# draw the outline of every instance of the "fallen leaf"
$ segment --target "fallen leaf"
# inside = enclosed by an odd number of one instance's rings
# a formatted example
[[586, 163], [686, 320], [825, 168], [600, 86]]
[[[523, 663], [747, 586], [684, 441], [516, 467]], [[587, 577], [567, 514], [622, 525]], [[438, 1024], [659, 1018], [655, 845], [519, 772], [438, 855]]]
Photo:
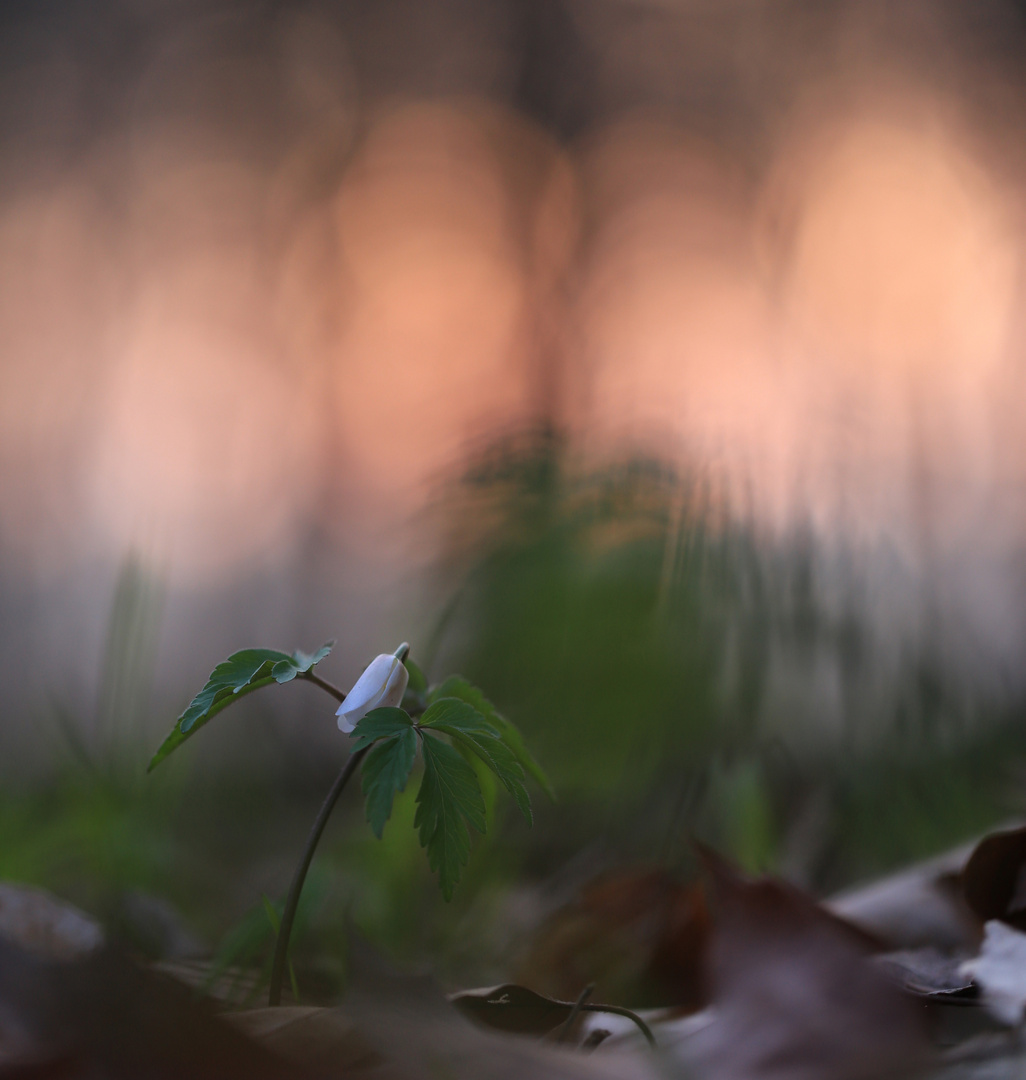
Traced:
[[[357, 940], [351, 952], [351, 984], [342, 1009], [290, 1010], [296, 1019], [286, 1021], [274, 1045], [283, 1053], [310, 1064], [303, 1047], [313, 1044], [319, 1054], [329, 1054], [333, 1038], [338, 1040], [339, 1059], [352, 1055], [361, 1041], [378, 1055], [379, 1061], [370, 1072], [375, 1080], [438, 1080], [524, 1080], [658, 1080], [657, 1062], [646, 1047], [640, 1052], [601, 1049], [589, 1055], [538, 1040], [483, 1028], [471, 1022], [445, 998], [431, 978], [398, 973]], [[259, 1010], [273, 1024], [277, 1010]], [[338, 1076], [360, 1075], [361, 1070], [339, 1071]]]
[[223, 1021], [186, 987], [140, 966], [114, 946], [107, 945], [69, 962], [48, 961], [4, 939], [0, 939], [0, 1040], [12, 1069], [16, 1062], [26, 1076], [63, 1076], [110, 1080], [232, 1080], [297, 1080], [309, 1074], [287, 1063]]
[[597, 1003], [590, 1000], [591, 986], [578, 1002], [561, 1001], [545, 997], [517, 984], [504, 984], [495, 987], [466, 991], [450, 995], [449, 1000], [463, 1015], [487, 1027], [511, 1033], [543, 1036], [566, 1024], [576, 1012], [582, 1019], [586, 1016], [604, 1018], [619, 1017], [641, 1033], [646, 1040], [654, 1044], [654, 1039], [645, 1021], [632, 1010], [607, 1003]]
[[960, 874], [975, 845], [966, 844], [915, 865], [841, 893], [824, 901], [823, 906], [849, 922], [866, 930], [892, 950], [932, 947], [949, 951], [976, 951], [980, 934], [979, 923], [964, 899]]
[[370, 1044], [344, 1009], [307, 1006], [277, 1006], [225, 1014], [228, 1021], [236, 1028], [282, 1057], [330, 1075], [348, 1076], [360, 1072], [379, 1068], [385, 1061], [383, 1055]]
[[875, 958], [877, 964], [892, 976], [895, 982], [909, 993], [928, 999], [960, 1000], [968, 1003], [975, 1001], [978, 995], [971, 977], [963, 973], [964, 956], [953, 956], [932, 947], [926, 947], [921, 949], [897, 951], [880, 955]]
[[709, 955], [709, 980], [713, 1004], [708, 1022], [679, 1045], [682, 1055], [698, 1072], [711, 1080], [851, 1080], [905, 1073], [929, 1058], [924, 1026], [913, 1004], [869, 958], [880, 944], [866, 933], [842, 920], [790, 885], [773, 879], [748, 880], [714, 852], [699, 848], [711, 882], [714, 926]]
[[556, 912], [541, 927], [515, 971], [516, 981], [560, 1000], [574, 1000], [585, 985], [594, 984], [594, 999], [635, 1008], [673, 1006], [688, 1012], [701, 1007], [706, 997], [702, 983], [703, 955], [709, 932], [708, 911], [701, 885], [681, 882], [663, 870], [643, 869], [607, 875], [584, 886], [577, 900]]
[[512, 983], [498, 986], [465, 991], [450, 995], [449, 1000], [464, 1016], [485, 1026], [510, 1033], [544, 1036], [566, 1022], [573, 1005], [542, 996], [527, 988]]
[[961, 884], [966, 901], [981, 923], [997, 919], [1020, 929], [1026, 929], [1026, 827], [992, 833], [980, 841], [972, 852], [961, 873]]
[[0, 936], [38, 956], [56, 960], [68, 960], [88, 954], [102, 945], [105, 937], [99, 924], [83, 912], [40, 888], [10, 883], [0, 883]]

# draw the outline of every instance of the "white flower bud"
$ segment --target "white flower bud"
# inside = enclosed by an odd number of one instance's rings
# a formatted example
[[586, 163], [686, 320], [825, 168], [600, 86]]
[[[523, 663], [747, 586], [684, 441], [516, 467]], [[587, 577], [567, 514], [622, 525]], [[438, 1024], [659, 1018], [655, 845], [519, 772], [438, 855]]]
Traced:
[[352, 732], [360, 719], [373, 709], [386, 706], [399, 706], [408, 684], [409, 675], [405, 666], [394, 654], [381, 654], [374, 658], [361, 675], [337, 711], [339, 730], [348, 733]]

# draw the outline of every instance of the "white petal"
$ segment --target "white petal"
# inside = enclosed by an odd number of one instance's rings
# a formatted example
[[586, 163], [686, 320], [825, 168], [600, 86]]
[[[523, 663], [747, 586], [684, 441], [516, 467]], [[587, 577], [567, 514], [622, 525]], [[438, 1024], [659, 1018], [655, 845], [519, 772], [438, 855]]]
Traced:
[[362, 717], [380, 704], [394, 675], [395, 666], [403, 667], [392, 654], [379, 654], [365, 669], [337, 711], [339, 729], [345, 732], [351, 732]]
[[390, 673], [387, 685], [381, 699], [378, 703], [379, 706], [399, 706], [407, 688], [409, 677], [408, 671], [403, 663], [396, 659], [396, 666]]

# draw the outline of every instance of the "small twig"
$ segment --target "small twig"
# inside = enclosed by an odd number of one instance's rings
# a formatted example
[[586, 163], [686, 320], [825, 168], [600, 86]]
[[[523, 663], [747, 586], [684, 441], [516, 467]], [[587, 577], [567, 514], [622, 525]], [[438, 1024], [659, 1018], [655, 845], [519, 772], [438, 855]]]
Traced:
[[560, 1029], [556, 1039], [557, 1044], [565, 1041], [571, 1030], [574, 1022], [593, 991], [595, 987], [595, 983], [590, 983], [584, 987], [571, 1009], [564, 1023]]
[[294, 874], [281, 918], [281, 927], [277, 937], [268, 1001], [270, 1006], [279, 1005], [284, 977], [290, 936], [302, 888], [314, 853], [322, 833], [336, 802], [366, 753], [366, 748], [350, 755], [324, 801], [306, 842], [301, 860]]
[[610, 1013], [623, 1016], [632, 1020], [642, 1033], [652, 1048], [656, 1048], [656, 1041], [650, 1028], [640, 1016], [631, 1010], [620, 1006], [600, 1004], [581, 1004], [580, 1011]]

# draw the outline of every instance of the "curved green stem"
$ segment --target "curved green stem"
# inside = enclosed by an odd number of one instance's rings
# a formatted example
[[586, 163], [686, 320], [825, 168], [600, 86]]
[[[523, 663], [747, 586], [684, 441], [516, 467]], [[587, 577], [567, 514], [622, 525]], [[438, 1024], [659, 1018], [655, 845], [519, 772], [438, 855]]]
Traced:
[[301, 860], [294, 873], [282, 915], [280, 929], [277, 937], [268, 999], [270, 1007], [279, 1005], [286, 966], [289, 940], [299, 899], [312, 858], [328, 819], [339, 797], [366, 753], [365, 748], [350, 755], [324, 801], [306, 842]]
[[297, 677], [309, 681], [325, 691], [341, 703], [346, 699], [346, 693], [331, 683], [317, 675], [312, 668], [306, 672], [299, 673]]
[[[289, 941], [301, 892], [315, 851], [328, 819], [338, 799], [369, 748], [365, 748], [350, 755], [324, 801], [307, 839], [301, 859], [294, 873], [283, 911], [275, 948], [269, 993], [269, 1006], [279, 1006], [286, 967]], [[347, 694], [309, 670], [298, 675], [318, 686], [341, 702], [345, 701]], [[411, 647], [404, 641], [394, 653], [399, 661], [404, 661]]]

